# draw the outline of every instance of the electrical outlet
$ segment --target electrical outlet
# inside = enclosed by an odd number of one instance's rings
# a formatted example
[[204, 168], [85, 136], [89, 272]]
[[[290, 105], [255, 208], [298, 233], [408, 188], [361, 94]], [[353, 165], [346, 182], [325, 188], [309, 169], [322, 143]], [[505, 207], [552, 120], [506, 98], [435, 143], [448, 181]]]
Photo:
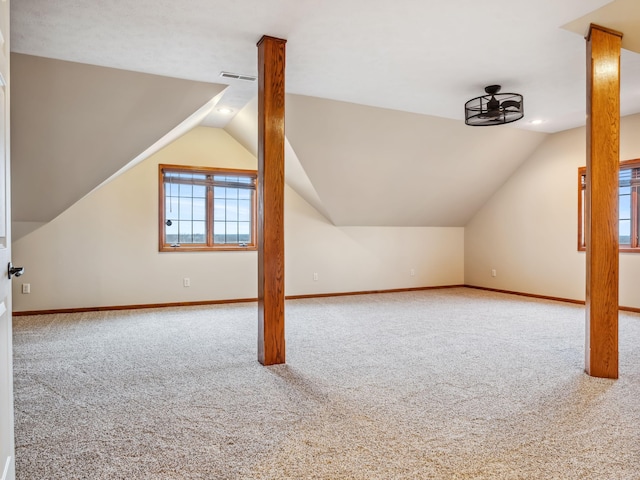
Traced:
[[29, 294], [31, 293], [30, 289], [30, 285], [29, 283], [25, 283], [23, 284], [22, 285], [22, 293], [25, 294]]
[[415, 270], [416, 269], [412, 268], [410, 270], [410, 276], [415, 276]]
[[319, 277], [318, 273], [316, 272], [314, 272], [313, 275], [313, 281], [318, 281]]
[[491, 275], [492, 277], [496, 277], [497, 276], [497, 272], [496, 269], [492, 269], [491, 271]]
[[190, 287], [190, 279], [189, 277], [185, 277], [183, 280], [183, 286], [186, 287]]

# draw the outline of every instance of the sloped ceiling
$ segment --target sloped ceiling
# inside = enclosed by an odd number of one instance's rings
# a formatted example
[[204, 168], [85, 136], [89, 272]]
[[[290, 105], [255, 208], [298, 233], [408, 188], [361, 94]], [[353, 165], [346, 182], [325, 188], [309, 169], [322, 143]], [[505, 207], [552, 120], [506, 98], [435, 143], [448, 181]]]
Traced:
[[11, 99], [12, 187], [13, 221], [48, 222], [144, 151], [223, 90], [225, 85], [205, 83], [18, 54], [13, 53], [11, 59], [12, 95]]
[[[457, 121], [318, 98], [288, 94], [286, 98], [286, 138], [291, 150], [285, 149], [287, 183], [312, 205], [338, 226], [464, 226], [489, 197], [538, 146], [549, 135], [512, 128], [470, 128]], [[225, 129], [250, 151], [257, 155], [257, 108], [254, 100], [231, 121]]]
[[336, 225], [441, 226], [464, 226], [477, 210], [545, 138], [545, 134], [511, 128], [469, 128], [459, 121], [297, 95], [288, 95], [286, 101], [286, 135], [331, 219]]
[[[287, 38], [287, 182], [337, 225], [463, 225], [492, 193], [542, 141], [545, 134], [585, 125], [585, 45], [583, 37], [560, 27], [611, 4], [633, 6], [636, 0], [503, 0], [440, 2], [393, 1], [305, 2], [297, 0], [195, 0], [185, 3], [147, 0], [100, 2], [22, 0], [12, 2], [11, 51], [207, 82], [217, 79], [222, 71], [256, 75], [256, 43], [263, 34]], [[119, 141], [130, 148], [123, 157], [133, 158], [156, 140], [140, 126], [156, 121], [155, 109], [165, 108], [179, 117], [181, 103], [168, 93], [154, 90], [142, 87], [138, 92], [144, 113], [136, 116], [118, 101], [84, 106], [94, 99], [88, 86], [76, 89], [77, 100], [53, 90], [61, 87], [54, 82], [26, 77], [23, 100], [16, 98], [22, 80], [13, 64], [14, 104], [31, 101], [31, 118], [38, 117], [37, 101], [49, 101], [40, 91], [48, 91], [61, 105], [70, 104], [84, 112], [71, 120], [47, 114], [20, 128], [24, 133], [34, 126], [46, 133], [37, 150], [26, 141], [19, 147], [33, 157], [48, 158], [53, 151], [59, 156], [60, 164], [21, 163], [14, 153], [15, 189], [23, 192], [28, 185], [57, 206], [31, 205], [23, 212], [16, 201], [16, 219], [44, 220], [105, 178], [103, 148]], [[525, 119], [509, 126], [473, 129], [463, 125], [463, 102], [482, 93], [483, 86], [496, 83], [525, 95]], [[225, 128], [248, 148], [255, 143], [253, 104], [240, 108], [255, 96], [255, 86], [230, 82], [220, 102], [231, 101], [238, 116]], [[621, 111], [624, 115], [640, 112], [640, 55], [625, 50], [622, 55]], [[121, 118], [130, 118], [137, 131], [126, 128], [109, 132], [105, 120], [119, 104]], [[91, 181], [72, 193], [59, 191], [77, 189], [68, 172], [76, 170]], [[86, 123], [95, 123], [107, 141], [96, 145]], [[224, 127], [229, 120], [216, 114], [207, 124]], [[109, 75], [86, 76], [88, 83], [104, 84]], [[124, 81], [112, 90], [126, 92], [135, 87]], [[74, 158], [66, 148], [77, 147]], [[615, 16], [627, 17], [624, 9]]]
[[[313, 185], [307, 175], [289, 141], [285, 137], [285, 181], [292, 188], [319, 212], [327, 218], [330, 218]], [[235, 116], [233, 120], [226, 125], [225, 130], [250, 152], [257, 157], [258, 153], [257, 149], [258, 125], [257, 119], [258, 115], [258, 103], [257, 98], [254, 98]]]

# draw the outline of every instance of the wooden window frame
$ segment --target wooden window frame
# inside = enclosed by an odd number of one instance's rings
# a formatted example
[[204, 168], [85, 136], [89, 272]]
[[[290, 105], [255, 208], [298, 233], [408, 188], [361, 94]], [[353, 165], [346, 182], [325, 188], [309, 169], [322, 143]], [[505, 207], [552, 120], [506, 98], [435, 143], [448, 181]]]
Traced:
[[[625, 253], [640, 253], [640, 217], [639, 219], [640, 184], [631, 187], [631, 241], [630, 245], [624, 245], [619, 247], [619, 251]], [[578, 170], [578, 235], [577, 239], [578, 251], [586, 251], [584, 227], [584, 220], [585, 216], [583, 202], [585, 187], [582, 176], [586, 176], [586, 167], [580, 167]], [[640, 159], [633, 159], [620, 162], [620, 170], [640, 169]]]
[[[257, 188], [258, 176], [256, 170], [231, 169], [227, 168], [186, 166], [180, 165], [160, 164], [158, 169], [159, 175], [159, 216], [159, 225], [158, 229], [159, 237], [159, 252], [232, 251], [257, 251]], [[207, 187], [206, 206], [206, 228], [207, 244], [187, 244], [176, 246], [165, 243], [165, 189], [164, 170], [186, 173], [199, 173], [207, 175], [230, 175], [249, 176], [254, 179], [254, 189], [251, 201], [251, 242], [245, 245], [235, 244], [215, 244], [213, 236], [213, 188]]]

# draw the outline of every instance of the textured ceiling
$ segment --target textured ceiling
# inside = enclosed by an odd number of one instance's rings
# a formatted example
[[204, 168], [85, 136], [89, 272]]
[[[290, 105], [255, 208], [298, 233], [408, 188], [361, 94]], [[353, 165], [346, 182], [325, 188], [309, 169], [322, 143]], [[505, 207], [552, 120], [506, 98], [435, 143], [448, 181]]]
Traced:
[[[106, 3], [87, 0], [21, 0], [12, 2], [12, 51], [208, 82], [220, 82], [220, 71], [256, 74], [256, 43], [263, 33], [287, 39], [287, 92], [461, 120], [465, 100], [482, 93], [484, 85], [501, 83], [506, 91], [524, 93], [526, 117], [515, 127], [552, 132], [585, 124], [585, 45], [582, 37], [559, 27], [607, 4], [611, 0], [458, 0], [454, 1], [378, 0], [323, 1], [315, 0], [185, 0], [181, 2], [161, 0], [112, 0]], [[640, 112], [640, 55], [627, 52], [623, 54], [622, 114]], [[238, 94], [232, 87], [225, 95], [237, 112], [255, 91], [248, 87]], [[535, 118], [546, 122], [538, 126], [527, 123]]]

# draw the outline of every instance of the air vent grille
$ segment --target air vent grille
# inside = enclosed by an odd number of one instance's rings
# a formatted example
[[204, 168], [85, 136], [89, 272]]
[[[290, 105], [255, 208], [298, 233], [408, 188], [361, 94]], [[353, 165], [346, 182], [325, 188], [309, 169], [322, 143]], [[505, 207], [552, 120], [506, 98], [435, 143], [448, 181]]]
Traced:
[[256, 81], [257, 77], [249, 75], [240, 74], [228, 72], [221, 72], [219, 77], [238, 80], [252, 82]]

